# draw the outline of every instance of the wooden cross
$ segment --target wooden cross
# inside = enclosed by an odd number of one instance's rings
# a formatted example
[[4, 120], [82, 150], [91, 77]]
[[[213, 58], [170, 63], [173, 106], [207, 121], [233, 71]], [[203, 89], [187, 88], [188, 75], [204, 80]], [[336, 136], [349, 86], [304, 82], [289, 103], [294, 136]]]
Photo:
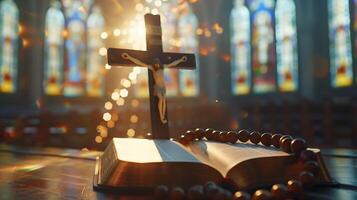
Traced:
[[169, 130], [166, 103], [166, 90], [164, 82], [163, 68], [168, 68], [191, 69], [192, 70], [196, 68], [195, 54], [169, 53], [163, 52], [162, 41], [162, 33], [160, 19], [160, 15], [145, 14], [146, 37], [147, 51], [140, 51], [124, 49], [120, 49], [108, 48], [108, 64], [112, 66], [128, 66], [132, 67], [135, 66], [148, 67], [150, 103], [151, 122], [152, 130], [152, 135], [154, 139], [169, 139]]

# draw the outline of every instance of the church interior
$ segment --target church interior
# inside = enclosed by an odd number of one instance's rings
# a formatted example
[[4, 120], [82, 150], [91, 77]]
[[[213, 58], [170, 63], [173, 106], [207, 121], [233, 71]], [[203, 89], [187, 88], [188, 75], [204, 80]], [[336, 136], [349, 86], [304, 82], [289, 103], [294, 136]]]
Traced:
[[[91, 188], [96, 157], [102, 153], [114, 138], [156, 139], [154, 126], [159, 123], [153, 119], [152, 110], [162, 110], [152, 100], [162, 92], [167, 110], [167, 139], [174, 140], [183, 136], [189, 130], [212, 128], [221, 132], [246, 130], [252, 132], [288, 135], [306, 140], [309, 148], [319, 148], [332, 179], [341, 184], [337, 187], [312, 189], [310, 199], [357, 199], [357, 6], [357, 1], [352, 0], [129, 0], [0, 0], [0, 177], [0, 199], [120, 199], [116, 194], [100, 193]], [[155, 34], [157, 30], [146, 25], [143, 16], [148, 13], [161, 16], [161, 23], [163, 56], [167, 52], [192, 54], [195, 58], [196, 68], [192, 70], [174, 68], [163, 70], [164, 87], [158, 88], [155, 71], [142, 66], [118, 66], [109, 64], [110, 48], [146, 51], [151, 55], [149, 51], [148, 32]], [[270, 199], [255, 197], [251, 191], [252, 199]]]

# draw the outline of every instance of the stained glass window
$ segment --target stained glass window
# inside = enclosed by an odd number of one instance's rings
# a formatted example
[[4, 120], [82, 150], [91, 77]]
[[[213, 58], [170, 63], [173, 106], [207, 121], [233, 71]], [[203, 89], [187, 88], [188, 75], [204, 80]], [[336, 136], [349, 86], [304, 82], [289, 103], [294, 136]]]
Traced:
[[277, 62], [277, 66], [278, 84], [280, 91], [287, 92], [294, 91], [298, 89], [298, 64], [297, 43], [296, 22], [295, 5], [293, 0], [278, 0], [276, 3], [275, 18], [276, 16], [276, 42]]
[[[162, 28], [163, 34], [162, 38], [163, 40], [163, 48], [165, 52], [174, 52], [178, 51], [178, 49], [176, 45], [177, 37], [176, 33], [177, 17], [177, 13], [174, 8], [178, 5], [176, 1], [171, 1], [169, 2], [164, 2], [160, 9], [161, 13]], [[173, 97], [178, 95], [179, 93], [179, 89], [178, 70], [176, 69], [166, 69], [168, 70], [164, 70], [164, 74], [167, 91], [167, 96], [169, 97]]]
[[13, 0], [4, 0], [0, 2], [0, 41], [1, 45], [0, 52], [0, 92], [5, 93], [12, 93], [16, 92], [17, 87], [18, 67], [17, 59], [18, 47], [19, 23], [19, 12], [17, 7]]
[[88, 19], [87, 26], [88, 31], [87, 36], [88, 43], [87, 62], [87, 81], [86, 79], [87, 94], [90, 96], [98, 97], [103, 95], [104, 69], [105, 62], [104, 57], [99, 54], [100, 49], [104, 46], [103, 42], [100, 36], [104, 29], [105, 22], [100, 10], [96, 5], [93, 10]]
[[48, 9], [45, 20], [45, 65], [44, 86], [46, 95], [59, 95], [62, 93], [63, 83], [63, 73], [64, 39], [63, 34], [65, 21], [64, 16], [61, 10], [61, 6], [60, 2], [56, 1], [52, 1], [51, 7]]
[[[178, 25], [178, 34], [180, 46], [180, 52], [196, 53], [196, 57], [198, 59], [199, 46], [198, 39], [196, 36], [196, 30], [198, 26], [198, 20], [194, 13], [193, 13], [191, 8], [189, 4], [185, 1], [181, 2], [179, 14]], [[179, 75], [180, 92], [183, 96], [190, 97], [199, 95], [199, 70], [197, 67], [195, 71], [184, 70], [180, 70]], [[196, 62], [199, 67], [199, 60], [197, 59]]]
[[328, 0], [329, 22], [330, 49], [330, 65], [331, 83], [333, 87], [344, 87], [352, 85], [353, 81], [352, 57], [351, 50], [351, 44], [350, 23], [349, 0]]
[[86, 12], [83, 12], [84, 7], [81, 1], [77, 0], [73, 0], [66, 9], [66, 21], [67, 37], [65, 45], [67, 52], [67, 57], [65, 65], [65, 72], [64, 95], [70, 97], [84, 95], [84, 86], [86, 70], [85, 71], [86, 48]]
[[252, 0], [248, 2], [251, 11], [252, 29], [252, 55], [253, 83], [253, 89], [254, 93], [263, 93], [270, 92], [275, 90], [275, 69], [276, 61], [274, 35], [274, 0]]
[[248, 8], [244, 4], [244, 0], [236, 0], [234, 7], [231, 13], [230, 23], [231, 31], [231, 52], [232, 58], [231, 62], [232, 67], [231, 80], [231, 84], [232, 94], [239, 95], [246, 94], [250, 92], [251, 82], [251, 73], [250, 68], [251, 64], [251, 60], [250, 33], [250, 17]]

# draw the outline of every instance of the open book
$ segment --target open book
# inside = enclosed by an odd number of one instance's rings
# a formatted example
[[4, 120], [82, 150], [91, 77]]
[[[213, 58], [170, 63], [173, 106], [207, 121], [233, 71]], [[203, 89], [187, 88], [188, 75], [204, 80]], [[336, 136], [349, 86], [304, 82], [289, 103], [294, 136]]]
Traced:
[[[298, 177], [298, 173], [302, 171], [303, 165], [293, 156], [273, 147], [267, 147], [246, 143], [228, 144], [202, 140], [184, 146], [177, 142], [168, 140], [128, 139], [130, 138], [114, 138], [105, 150], [103, 155], [98, 159], [94, 180], [94, 188], [113, 188], [125, 191], [149, 191], [156, 186], [163, 184], [170, 187], [179, 186], [187, 188], [196, 184], [203, 184], [208, 181], [220, 182], [225, 178], [231, 180], [239, 189], [252, 189], [277, 183], [283, 183], [290, 179]], [[330, 183], [331, 179], [322, 160], [318, 149], [313, 149], [317, 154], [321, 169], [319, 180], [320, 183]]]

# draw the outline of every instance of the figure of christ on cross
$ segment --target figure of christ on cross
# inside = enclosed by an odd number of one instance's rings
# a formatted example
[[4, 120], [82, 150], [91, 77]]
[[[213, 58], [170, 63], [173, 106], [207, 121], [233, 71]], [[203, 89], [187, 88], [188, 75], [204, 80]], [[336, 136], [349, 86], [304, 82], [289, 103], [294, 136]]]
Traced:
[[127, 53], [123, 53], [122, 58], [129, 60], [137, 65], [142, 67], [146, 67], [150, 70], [152, 71], [154, 80], [154, 95], [158, 97], [159, 100], [158, 104], [158, 108], [160, 116], [160, 118], [162, 123], [167, 123], [166, 114], [166, 90], [164, 78], [164, 71], [163, 73], [164, 68], [168, 68], [175, 67], [179, 64], [187, 61], [187, 57], [185, 56], [168, 64], [162, 64], [162, 63], [159, 58], [154, 58], [152, 64], [147, 64], [138, 59], [133, 57]]
[[112, 66], [126, 66], [130, 67], [139, 66], [148, 68], [149, 83], [150, 103], [151, 124], [152, 130], [152, 135], [153, 139], [169, 139], [169, 131], [166, 100], [166, 89], [164, 79], [164, 74], [163, 70], [167, 68], [184, 69], [188, 69], [192, 70], [196, 68], [195, 54], [177, 53], [173, 53], [163, 52], [162, 43], [162, 33], [160, 19], [160, 15], [145, 14], [146, 37], [147, 51], [141, 51], [126, 49], [120, 49], [108, 48], [108, 64]]

